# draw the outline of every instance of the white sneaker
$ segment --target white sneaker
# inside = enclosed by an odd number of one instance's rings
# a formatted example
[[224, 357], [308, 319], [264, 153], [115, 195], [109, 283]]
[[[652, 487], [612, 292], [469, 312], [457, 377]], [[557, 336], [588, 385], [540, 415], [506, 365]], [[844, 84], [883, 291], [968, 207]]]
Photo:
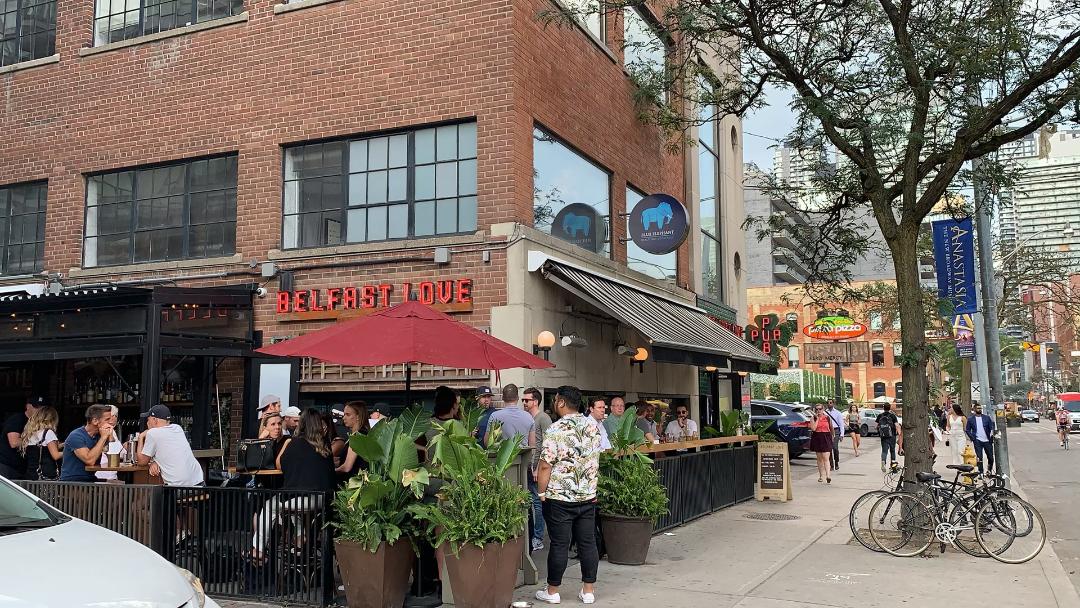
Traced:
[[540, 589], [536, 591], [534, 598], [543, 602], [551, 604], [557, 604], [561, 603], [561, 598], [559, 593], [551, 594], [547, 593], [546, 589]]
[[591, 604], [595, 603], [595, 595], [592, 593], [585, 593], [582, 589], [578, 595], [579, 599], [585, 604]]

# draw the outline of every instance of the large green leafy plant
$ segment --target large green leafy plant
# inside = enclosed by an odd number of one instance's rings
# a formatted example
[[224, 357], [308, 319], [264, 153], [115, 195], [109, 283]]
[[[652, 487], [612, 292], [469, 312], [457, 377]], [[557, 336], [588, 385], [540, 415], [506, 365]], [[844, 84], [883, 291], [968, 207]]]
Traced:
[[428, 531], [435, 546], [447, 543], [455, 554], [465, 545], [483, 546], [490, 543], [502, 544], [523, 534], [527, 518], [526, 508], [530, 499], [528, 492], [505, 477], [506, 472], [521, 451], [518, 441], [497, 439], [484, 449], [460, 421], [450, 420], [443, 423], [433, 422], [439, 433], [433, 438], [430, 448], [433, 474], [447, 483], [437, 492], [438, 504], [418, 506], [418, 511], [428, 523]]
[[430, 416], [418, 407], [412, 407], [396, 419], [380, 421], [367, 435], [357, 434], [349, 438], [350, 448], [368, 463], [368, 468], [349, 480], [346, 486], [336, 494], [334, 503], [336, 515], [333, 525], [338, 529], [340, 538], [361, 543], [368, 551], [375, 552], [383, 542], [393, 544], [404, 536], [413, 537], [422, 532], [422, 522], [417, 519], [416, 507], [429, 481], [429, 471], [419, 463], [415, 440], [430, 428]]
[[636, 408], [631, 406], [626, 411], [618, 427], [608, 438], [613, 449], [600, 454], [600, 473], [597, 491], [601, 512], [605, 514], [647, 518], [654, 521], [667, 512], [668, 499], [658, 474], [652, 466], [652, 459], [636, 449], [645, 442], [644, 433], [635, 426]]

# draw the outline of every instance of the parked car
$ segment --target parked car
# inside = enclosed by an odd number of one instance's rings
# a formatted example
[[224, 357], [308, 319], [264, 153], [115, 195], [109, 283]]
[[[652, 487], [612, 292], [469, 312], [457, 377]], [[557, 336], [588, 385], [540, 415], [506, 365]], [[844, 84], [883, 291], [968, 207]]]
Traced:
[[200, 581], [188, 571], [178, 568], [148, 548], [124, 536], [62, 513], [0, 476], [0, 554], [34, 566], [22, 568], [10, 567], [0, 570], [0, 603], [6, 608], [28, 608], [46, 606], [77, 608], [112, 606], [138, 606], [142, 608], [220, 608], [214, 600], [205, 596]]
[[766, 431], [775, 434], [782, 441], [787, 443], [790, 457], [794, 458], [802, 454], [806, 449], [806, 445], [810, 437], [810, 417], [806, 414], [807, 406], [780, 402], [757, 400], [751, 400], [751, 424], [756, 425], [766, 421], [771, 423]]
[[1025, 409], [1020, 412], [1022, 421], [1025, 422], [1040, 422], [1040, 417], [1038, 412], [1032, 409]]
[[878, 431], [877, 416], [883, 413], [884, 410], [867, 408], [860, 410], [860, 436], [876, 435]]

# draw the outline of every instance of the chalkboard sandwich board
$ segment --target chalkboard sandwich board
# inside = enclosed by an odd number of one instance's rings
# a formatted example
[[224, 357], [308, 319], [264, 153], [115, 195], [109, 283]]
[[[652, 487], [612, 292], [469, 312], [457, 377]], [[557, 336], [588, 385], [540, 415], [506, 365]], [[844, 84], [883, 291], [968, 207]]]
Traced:
[[757, 500], [775, 499], [783, 501], [792, 500], [792, 495], [790, 480], [790, 464], [788, 452], [788, 445], [784, 442], [758, 442], [757, 459]]

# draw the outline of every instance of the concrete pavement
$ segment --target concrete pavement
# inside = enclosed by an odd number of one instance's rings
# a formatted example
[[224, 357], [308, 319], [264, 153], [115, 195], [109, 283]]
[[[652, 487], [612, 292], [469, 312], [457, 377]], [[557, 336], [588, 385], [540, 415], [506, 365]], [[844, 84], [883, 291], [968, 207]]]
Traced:
[[[831, 608], [891, 608], [904, 605], [957, 608], [985, 608], [1000, 601], [1011, 607], [1080, 608], [1080, 599], [1049, 542], [1036, 559], [1021, 565], [1008, 565], [987, 559], [977, 559], [951, 549], [942, 555], [935, 551], [927, 557], [899, 558], [867, 550], [852, 539], [847, 520], [849, 508], [861, 493], [883, 487], [878, 458], [878, 439], [868, 438], [862, 457], [854, 458], [847, 439], [842, 449], [841, 469], [833, 474], [833, 484], [819, 484], [811, 455], [793, 461], [793, 502], [746, 502], [653, 538], [647, 565], [632, 568], [601, 562], [597, 587], [597, 604], [622, 608]], [[579, 568], [573, 563], [564, 578], [563, 605], [578, 605]], [[531, 602], [535, 588], [521, 588], [514, 598]], [[257, 604], [222, 603], [229, 608], [253, 607]]]

